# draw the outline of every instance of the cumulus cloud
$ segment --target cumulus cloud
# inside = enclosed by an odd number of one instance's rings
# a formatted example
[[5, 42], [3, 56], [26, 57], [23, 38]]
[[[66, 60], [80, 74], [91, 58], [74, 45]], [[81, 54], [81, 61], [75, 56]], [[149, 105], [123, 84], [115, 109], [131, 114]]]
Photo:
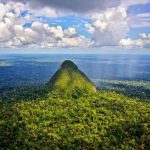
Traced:
[[[0, 24], [0, 33], [0, 42], [3, 42], [5, 46], [12, 47], [39, 47], [43, 48], [56, 47], [85, 47], [92, 46], [93, 42], [91, 40], [87, 39], [83, 36], [77, 34], [76, 29], [74, 28], [63, 29], [61, 26], [54, 27], [40, 22], [33, 22], [31, 26], [31, 28], [26, 28], [22, 25], [13, 25], [10, 31], [8, 28], [6, 28], [4, 24]], [[1, 31], [2, 29], [2, 33]]]
[[56, 17], [61, 15], [61, 12], [49, 7], [43, 7], [45, 8], [41, 8], [40, 11], [36, 9], [30, 9], [30, 12], [35, 16], [39, 16], [52, 17]]
[[[49, 6], [46, 6], [40, 8], [40, 10], [38, 6], [38, 8], [36, 7], [30, 7], [29, 2], [26, 1], [26, 0], [2, 0], [2, 3], [6, 5], [9, 4], [9, 5], [11, 4], [15, 4], [16, 6], [15, 10], [16, 9], [21, 10], [19, 5], [18, 4], [22, 5], [24, 9], [24, 10], [28, 10], [32, 15], [32, 19], [34, 17], [40, 16], [51, 17], [55, 17], [59, 15], [61, 16], [61, 15], [65, 13], [61, 12], [63, 11], [57, 10], [56, 9]], [[25, 4], [25, 1], [27, 2]]]
[[23, 24], [24, 22], [24, 21], [19, 19], [19, 17], [20, 13], [23, 8], [23, 5], [20, 3], [15, 3], [17, 4], [11, 3], [9, 3], [5, 5], [1, 3], [0, 6], [0, 11], [1, 9], [0, 14], [0, 42], [4, 42], [8, 40], [10, 40], [11, 36], [12, 35], [11, 30], [14, 24]]
[[10, 36], [10, 33], [6, 25], [2, 22], [0, 24], [0, 42], [4, 42], [8, 40], [9, 40]]
[[[0, 11], [1, 9], [0, 16], [0, 39], [1, 47], [40, 47], [44, 48], [53, 47], [87, 47], [93, 45], [93, 42], [85, 37], [77, 33], [76, 29], [74, 28], [68, 28], [64, 29], [60, 26], [51, 26], [46, 23], [43, 23], [39, 21], [35, 21], [38, 19], [33, 20], [35, 19], [29, 17], [28, 19], [32, 22], [31, 27], [26, 27], [23, 25], [27, 22], [27, 17], [21, 17], [21, 13], [27, 10], [27, 6], [25, 4], [18, 2], [15, 3], [11, 1], [4, 4], [0, 3]], [[48, 10], [44, 9], [43, 13]]]
[[150, 34], [141, 33], [140, 36], [140, 38], [135, 40], [129, 39], [131, 38], [123, 39], [120, 41], [120, 45], [124, 47], [143, 47], [141, 48], [146, 47], [144, 48], [149, 47], [150, 47]]
[[[26, 28], [22, 25], [26, 22], [27, 18], [26, 16], [23, 18], [19, 19], [21, 12], [27, 10], [27, 7], [25, 4], [19, 2], [15, 3], [14, 2], [10, 2], [5, 4], [1, 4], [1, 9], [0, 20], [2, 20], [1, 29], [2, 31], [0, 37], [0, 42], [5, 41], [5, 45], [10, 46], [24, 46], [55, 47], [69, 47], [82, 46], [80, 47], [96, 46], [117, 45], [120, 40], [124, 38], [128, 30], [127, 20], [127, 16], [125, 8], [121, 7], [114, 8], [110, 8], [104, 11], [100, 11], [95, 13], [93, 12], [88, 14], [84, 16], [90, 19], [92, 23], [84, 25], [86, 28], [92, 35], [94, 37], [93, 40], [88, 39], [84, 36], [77, 33], [76, 29], [71, 27], [64, 29], [60, 26], [53, 27], [45, 23], [41, 23], [40, 21], [36, 21], [32, 18], [28, 17], [29, 21], [33, 22], [30, 28]], [[47, 11], [45, 6], [39, 12], [39, 16], [43, 9], [46, 9], [43, 12]], [[55, 12], [49, 12], [55, 17]], [[35, 11], [29, 8], [32, 13]], [[13, 8], [13, 13], [12, 11]], [[8, 41], [9, 38], [9, 43]]]
[[92, 42], [83, 36], [78, 35], [75, 28], [72, 28], [64, 29], [60, 26], [54, 27], [47, 24], [42, 23], [38, 22], [34, 22], [31, 27], [30, 29], [23, 29], [20, 33], [20, 29], [18, 35], [16, 34], [15, 40], [17, 41], [13, 43], [24, 45], [25, 44], [31, 46], [31, 44], [44, 48], [49, 47], [79, 47], [77, 46], [83, 47], [87, 47], [93, 44], [92, 43]]
[[[120, 6], [115, 6], [116, 2], [115, 0], [76, 0], [32, 0], [28, 1], [24, 0], [2, 0], [3, 3], [0, 3], [0, 42], [1, 47], [40, 47], [44, 48], [55, 47], [78, 47], [101, 46], [112, 46], [119, 45], [127, 47], [131, 47], [135, 46], [142, 47], [149, 47], [150, 43], [150, 35], [140, 34], [140, 38], [136, 40], [128, 39], [125, 38], [130, 28], [145, 27], [150, 27], [149, 18], [150, 14], [147, 13], [139, 14], [132, 16], [127, 16], [127, 10], [129, 6], [140, 4], [145, 4], [150, 2], [150, 0], [134, 0], [136, 1], [126, 0], [127, 1], [122, 0]], [[64, 29], [62, 26], [58, 25], [53, 26], [49, 25], [47, 20], [39, 20], [43, 17], [56, 17], [64, 15], [68, 16], [73, 13], [78, 18], [80, 14], [84, 18], [88, 20], [85, 25], [85, 29], [91, 34], [90, 39], [86, 38], [86, 36], [81, 35], [77, 30], [75, 26], [71, 26]], [[23, 25], [28, 22], [32, 26], [26, 27]], [[27, 12], [23, 17], [22, 12]]]
[[85, 25], [87, 29], [90, 33], [94, 35], [95, 40], [98, 46], [109, 45], [118, 45], [120, 39], [124, 38], [129, 30], [128, 23], [127, 15], [126, 10], [124, 7], [119, 7], [115, 8], [110, 8], [105, 11], [97, 13], [93, 13], [91, 16], [92, 20], [90, 24], [87, 24]]
[[17, 46], [17, 47], [21, 46], [34, 47], [48, 48], [53, 47], [87, 47], [93, 44], [93, 43], [91, 40], [87, 39], [83, 36], [77, 34], [75, 28], [70, 28], [63, 30], [63, 28], [61, 26], [53, 27], [43, 23], [39, 22], [34, 22], [31, 27], [32, 28], [24, 28], [23, 26], [19, 25], [15, 25], [13, 29], [14, 33], [14, 38], [12, 38], [12, 46]]

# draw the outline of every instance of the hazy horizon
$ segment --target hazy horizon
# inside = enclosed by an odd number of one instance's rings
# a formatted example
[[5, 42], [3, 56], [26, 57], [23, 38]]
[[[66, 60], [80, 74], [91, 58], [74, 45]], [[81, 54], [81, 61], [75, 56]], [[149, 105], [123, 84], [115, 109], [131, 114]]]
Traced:
[[150, 54], [150, 50], [146, 48], [127, 48], [109, 47], [105, 47], [101, 48], [48, 48], [42, 48], [44, 49], [38, 48], [32, 48], [34, 49], [28, 48], [0, 48], [0, 54], [112, 54], [110, 55], [115, 54], [113, 55], [120, 54], [124, 54], [145, 55]]

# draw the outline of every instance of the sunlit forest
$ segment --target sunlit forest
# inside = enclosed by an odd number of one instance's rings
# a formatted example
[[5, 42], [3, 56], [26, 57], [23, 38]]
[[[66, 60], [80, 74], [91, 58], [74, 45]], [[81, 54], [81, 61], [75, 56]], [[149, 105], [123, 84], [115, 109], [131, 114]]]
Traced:
[[150, 0], [0, 0], [0, 150], [150, 150]]
[[68, 60], [63, 62], [59, 69], [46, 84], [32, 85], [27, 85], [15, 87], [5, 87], [0, 90], [0, 149], [43, 149], [47, 150], [52, 149], [99, 149], [112, 149], [117, 150], [124, 149], [144, 149], [148, 150], [150, 146], [150, 82], [117, 80], [94, 80], [93, 82], [71, 61]]
[[5, 89], [0, 95], [0, 107], [1, 105], [0, 114], [0, 141], [1, 149], [116, 149], [149, 149], [150, 145], [150, 108], [149, 97], [142, 99], [139, 97], [135, 97], [129, 93], [120, 94], [119, 91], [107, 90], [98, 90], [98, 92], [93, 94], [87, 94], [80, 91], [76, 92], [71, 95], [65, 95], [58, 91], [53, 91], [49, 92], [50, 90], [47, 86], [43, 85], [44, 86], [27, 87], [16, 89]]

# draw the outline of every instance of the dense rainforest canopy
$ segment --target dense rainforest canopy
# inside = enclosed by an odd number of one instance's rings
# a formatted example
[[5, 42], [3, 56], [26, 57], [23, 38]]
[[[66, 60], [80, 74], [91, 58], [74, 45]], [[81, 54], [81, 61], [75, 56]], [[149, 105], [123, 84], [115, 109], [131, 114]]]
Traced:
[[[47, 85], [28, 87], [22, 87], [11, 89], [4, 89], [0, 91], [0, 149], [4, 150], [7, 149], [42, 149], [46, 150], [53, 149], [91, 149], [100, 149], [104, 150], [108, 149], [117, 150], [123, 149], [124, 150], [138, 150], [148, 150], [150, 146], [150, 106], [149, 97], [144, 94], [137, 97], [136, 91], [140, 92], [139, 88], [133, 92], [133, 90], [127, 90], [129, 85], [123, 86], [120, 82], [118, 87], [115, 83], [117, 88], [109, 90], [107, 89], [100, 89], [95, 92], [88, 92], [89, 88], [93, 89], [94, 86], [85, 75], [81, 73], [75, 65], [71, 63], [72, 66], [66, 67], [66, 63], [62, 65], [60, 69], [53, 77]], [[77, 82], [71, 82], [79, 87], [78, 90], [72, 90], [77, 86], [73, 86], [65, 92], [61, 92], [70, 84], [71, 75], [70, 77], [67, 71], [71, 71], [76, 72], [76, 76], [72, 74], [73, 79], [81, 79]], [[61, 85], [65, 81], [66, 84], [61, 89], [56, 85]], [[61, 80], [61, 79], [66, 77], [66, 80]], [[141, 93], [145, 93], [142, 90]], [[108, 83], [109, 87], [110, 83]]]
[[150, 145], [150, 105], [149, 101], [142, 101], [122, 95], [112, 91], [101, 90], [96, 93], [86, 94], [76, 97], [66, 96], [56, 91], [54, 92], [49, 92], [49, 89], [44, 86], [39, 87], [27, 88], [22, 88], [18, 90], [6, 91], [1, 94], [0, 103], [0, 149], [116, 149], [149, 149]]

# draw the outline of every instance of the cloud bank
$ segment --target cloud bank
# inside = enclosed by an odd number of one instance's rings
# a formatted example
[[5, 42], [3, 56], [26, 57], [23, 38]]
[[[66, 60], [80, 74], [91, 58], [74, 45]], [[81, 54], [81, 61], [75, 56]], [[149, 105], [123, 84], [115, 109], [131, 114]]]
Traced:
[[0, 39], [1, 47], [39, 47], [43, 48], [58, 47], [79, 47], [77, 46], [84, 47], [88, 47], [94, 44], [92, 40], [86, 38], [85, 36], [78, 34], [75, 28], [71, 27], [64, 29], [60, 26], [51, 26], [46, 23], [43, 23], [39, 21], [33, 21], [31, 25], [31, 27], [25, 27], [24, 25], [28, 20], [33, 19], [25, 16], [20, 18], [21, 12], [27, 11], [26, 10], [26, 6], [22, 3], [14, 3], [10, 2], [5, 4], [0, 4], [0, 11], [1, 9], [0, 18]]
[[104, 0], [106, 1], [102, 0], [33, 0], [29, 1], [29, 3], [33, 8], [40, 7], [48, 6], [64, 10], [70, 10], [74, 12], [83, 12], [102, 10], [107, 8], [110, 7], [114, 6], [116, 3], [116, 1], [114, 0]]
[[123, 39], [120, 41], [120, 45], [124, 47], [141, 47], [141, 48], [145, 47], [149, 48], [150, 46], [150, 34], [141, 33], [140, 36], [140, 38], [139, 39], [133, 40], [131, 38]]
[[[110, 46], [115, 46], [134, 47], [132, 46], [141, 47], [150, 47], [149, 40], [150, 42], [149, 34], [140, 34], [139, 38], [134, 40], [127, 37], [129, 31], [133, 28], [150, 27], [149, 19], [150, 13], [137, 14], [133, 16], [129, 16], [127, 12], [128, 8], [133, 5], [146, 4], [150, 2], [150, 0], [138, 0], [132, 1], [128, 0], [119, 2], [115, 0], [81, 0], [28, 0], [30, 1], [22, 0], [2, 0], [0, 3], [0, 47], [38, 47], [42, 48], [59, 47], [87, 47]], [[79, 25], [69, 25], [70, 21], [68, 18], [68, 22], [61, 25], [57, 19], [59, 17], [69, 16], [71, 14], [73, 18], [78, 17], [84, 18], [83, 21], [84, 23], [79, 22]], [[54, 25], [50, 25], [49, 19], [54, 18], [58, 23]], [[47, 18], [44, 20], [43, 18]]]
[[68, 28], [64, 30], [63, 30], [61, 26], [54, 27], [47, 25], [49, 24], [45, 24], [38, 22], [34, 22], [31, 27], [32, 28], [23, 28], [22, 26], [16, 25], [15, 25], [13, 29], [15, 34], [15, 36], [12, 41], [13, 45], [16, 46], [22, 46], [39, 47], [43, 48], [58, 47], [76, 47], [80, 45], [80, 47], [88, 47], [93, 44], [92, 41], [89, 40], [84, 37], [85, 36], [78, 35], [75, 29], [76, 28]]

